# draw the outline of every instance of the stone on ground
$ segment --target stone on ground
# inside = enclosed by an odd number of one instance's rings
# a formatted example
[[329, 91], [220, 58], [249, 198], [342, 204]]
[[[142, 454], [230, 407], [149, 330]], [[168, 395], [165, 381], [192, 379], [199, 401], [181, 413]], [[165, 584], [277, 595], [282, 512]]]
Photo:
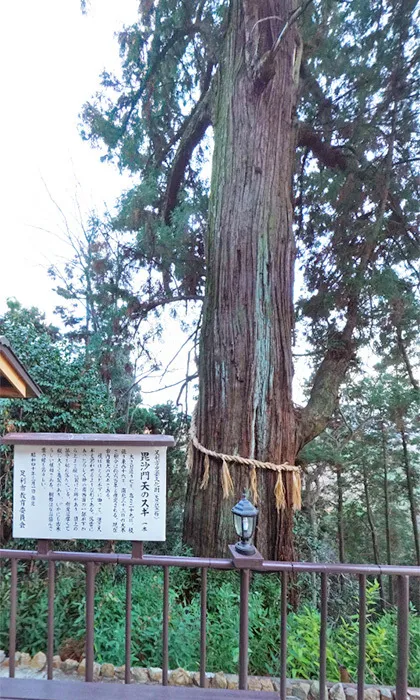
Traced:
[[33, 670], [38, 671], [42, 671], [44, 668], [46, 664], [47, 660], [45, 653], [41, 652], [37, 652], [33, 657], [30, 663], [30, 666]]
[[101, 676], [105, 678], [113, 678], [115, 674], [115, 668], [113, 664], [109, 663], [103, 663], [101, 667]]
[[174, 670], [170, 673], [168, 681], [169, 685], [184, 686], [188, 686], [193, 684], [192, 678], [188, 672], [184, 668], [179, 668]]
[[210, 686], [213, 688], [225, 689], [228, 687], [227, 682], [226, 676], [223, 672], [219, 671], [219, 672], [215, 673], [212, 679], [211, 680]]
[[148, 670], [149, 677], [151, 681], [151, 682], [160, 683], [162, 682], [162, 669], [158, 667], [149, 667]]
[[73, 659], [67, 659], [61, 662], [61, 671], [62, 671], [67, 674], [77, 671], [79, 664], [77, 660]]
[[146, 668], [138, 667], [132, 667], [131, 670], [132, 677], [135, 682], [144, 684], [149, 682], [149, 676]]
[[335, 683], [330, 689], [329, 694], [330, 700], [345, 700], [346, 698], [342, 683]]

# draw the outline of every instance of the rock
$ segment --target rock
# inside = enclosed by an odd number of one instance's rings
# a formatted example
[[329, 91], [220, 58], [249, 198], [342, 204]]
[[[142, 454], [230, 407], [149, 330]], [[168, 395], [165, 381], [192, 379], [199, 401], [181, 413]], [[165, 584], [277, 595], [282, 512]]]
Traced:
[[148, 683], [149, 681], [149, 676], [146, 668], [138, 667], [132, 667], [131, 672], [134, 682], [141, 683]]
[[[380, 687], [379, 690], [380, 696], [380, 700], [392, 700], [392, 692], [390, 688], [382, 687]], [[420, 692], [419, 694], [419, 699], [420, 697]], [[411, 699], [414, 700], [414, 699], [415, 698]], [[408, 694], [409, 696], [409, 691]]]
[[329, 692], [329, 696], [330, 700], [345, 700], [345, 695], [343, 687], [344, 686], [340, 683], [336, 683], [330, 688]]
[[[275, 693], [276, 692], [280, 692], [281, 685], [280, 683], [280, 679], [278, 678], [272, 678], [273, 685]], [[286, 680], [286, 697], [292, 697], [292, 688], [290, 680]]]
[[274, 692], [274, 687], [273, 683], [271, 679], [267, 677], [263, 677], [260, 679], [262, 688], [261, 686], [262, 691], [270, 692]]
[[115, 668], [113, 664], [109, 663], [103, 663], [101, 667], [100, 675], [105, 678], [113, 678], [115, 674]]
[[345, 692], [346, 700], [356, 700], [357, 696], [357, 688], [349, 687], [345, 687]]
[[162, 669], [158, 667], [150, 667], [146, 670], [148, 670], [149, 677], [151, 682], [156, 683], [162, 683]]
[[22, 667], [26, 667], [30, 666], [31, 662], [31, 655], [28, 653], [22, 653], [20, 656], [19, 665]]
[[37, 652], [33, 657], [30, 663], [30, 666], [33, 670], [38, 671], [42, 671], [46, 665], [47, 659], [46, 655], [42, 652]]
[[86, 667], [86, 658], [82, 659], [78, 665], [77, 671], [78, 675], [84, 676], [85, 675]]
[[262, 690], [262, 686], [261, 681], [258, 677], [254, 676], [250, 676], [248, 679], [248, 690], [257, 691], [258, 691]]
[[20, 663], [21, 657], [22, 656], [21, 652], [15, 652], [15, 664], [17, 667]]
[[319, 700], [320, 694], [320, 686], [319, 681], [311, 681], [309, 693], [310, 697], [313, 700]]
[[200, 673], [198, 672], [193, 672], [192, 675], [193, 685], [197, 687], [200, 687]]
[[211, 680], [210, 687], [213, 688], [225, 689], [228, 687], [227, 684], [227, 680], [225, 675], [223, 672], [219, 671], [220, 672], [215, 673], [212, 679]]
[[0, 666], [4, 662], [6, 658], [6, 654], [5, 654], [4, 650], [0, 650]]
[[238, 689], [239, 685], [239, 678], [237, 674], [225, 674], [226, 679], [227, 683], [227, 688], [230, 689]]
[[74, 659], [67, 659], [61, 662], [61, 671], [68, 674], [71, 673], [75, 672], [78, 670], [79, 662]]
[[174, 670], [170, 673], [168, 681], [169, 685], [184, 686], [188, 686], [194, 684], [191, 676], [187, 671], [182, 668], [179, 668]]
[[60, 669], [62, 661], [60, 656], [58, 655], [54, 655], [53, 658], [53, 668], [58, 669]]
[[123, 666], [118, 666], [114, 668], [115, 676], [120, 680], [124, 680], [125, 678], [125, 665], [121, 665]]
[[420, 700], [420, 689], [418, 688], [409, 688], [407, 692], [408, 698], [410, 698], [410, 700]]
[[380, 693], [378, 688], [372, 687], [366, 687], [364, 690], [364, 700], [380, 700]]
[[302, 700], [307, 700], [310, 690], [311, 686], [309, 682], [299, 681], [292, 683], [292, 695]]

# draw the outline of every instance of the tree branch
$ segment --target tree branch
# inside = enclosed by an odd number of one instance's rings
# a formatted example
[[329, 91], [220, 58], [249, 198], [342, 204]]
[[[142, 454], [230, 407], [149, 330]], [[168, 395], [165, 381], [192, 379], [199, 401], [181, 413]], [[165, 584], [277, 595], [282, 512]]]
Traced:
[[[273, 64], [274, 64], [274, 60], [280, 48], [283, 38], [291, 27], [307, 9], [313, 0], [307, 0], [293, 11], [284, 25], [271, 49], [264, 54], [259, 61], [256, 67], [255, 73], [258, 81], [267, 84], [273, 75], [274, 71]], [[278, 16], [270, 16], [265, 18], [262, 18], [256, 22], [252, 28], [251, 35], [257, 25], [264, 21], [270, 20], [275, 18], [280, 19]]]
[[355, 350], [352, 336], [357, 320], [357, 301], [352, 299], [348, 307], [348, 316], [346, 325], [342, 333], [336, 333], [323, 359], [316, 372], [308, 403], [301, 411], [300, 416], [298, 440], [299, 450], [323, 431], [327, 425], [338, 405], [340, 386], [355, 354]]
[[211, 123], [211, 107], [212, 91], [210, 88], [199, 101], [187, 121], [184, 132], [179, 142], [178, 148], [174, 158], [166, 189], [165, 200], [162, 214], [165, 224], [169, 225], [172, 212], [176, 205], [179, 191], [184, 178], [185, 172], [194, 150], [200, 142]]
[[148, 85], [150, 80], [156, 73], [168, 53], [176, 44], [179, 40], [202, 31], [203, 27], [199, 23], [181, 28], [179, 27], [175, 29], [172, 35], [152, 60], [142, 80], [139, 88], [132, 94], [128, 111], [122, 121], [120, 132], [121, 136], [125, 133], [133, 113], [139, 101], [142, 97]]
[[129, 307], [130, 316], [132, 319], [139, 318], [143, 318], [151, 311], [162, 306], [172, 303], [194, 301], [203, 301], [203, 296], [199, 295], [178, 295], [176, 296], [166, 296], [157, 298], [148, 302], [139, 302], [136, 298], [132, 301]]
[[304, 123], [300, 123], [298, 129], [298, 146], [309, 148], [316, 158], [320, 160], [322, 164], [328, 167], [335, 168], [345, 172], [350, 169], [355, 160], [354, 156], [350, 151], [345, 152], [344, 147], [340, 146], [333, 146], [323, 138], [323, 135], [308, 124]]

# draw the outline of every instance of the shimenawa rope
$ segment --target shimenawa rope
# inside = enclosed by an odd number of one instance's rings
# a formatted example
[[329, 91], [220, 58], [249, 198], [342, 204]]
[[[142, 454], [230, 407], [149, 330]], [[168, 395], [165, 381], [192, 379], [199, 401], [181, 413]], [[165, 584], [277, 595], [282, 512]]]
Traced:
[[191, 471], [193, 460], [193, 447], [204, 454], [204, 474], [200, 488], [205, 489], [208, 485], [210, 473], [210, 457], [222, 462], [222, 470], [221, 474], [223, 497], [227, 498], [233, 494], [233, 483], [229, 470], [228, 463], [237, 464], [250, 467], [250, 488], [254, 502], [258, 503], [257, 475], [256, 468], [274, 470], [278, 475], [274, 489], [274, 493], [277, 510], [284, 509], [286, 505], [286, 497], [283, 480], [283, 472], [291, 472], [293, 476], [292, 499], [293, 510], [301, 509], [301, 479], [299, 467], [287, 463], [277, 464], [244, 457], [216, 452], [205, 447], [199, 442], [195, 432], [194, 416], [191, 425], [187, 462], [188, 467]]

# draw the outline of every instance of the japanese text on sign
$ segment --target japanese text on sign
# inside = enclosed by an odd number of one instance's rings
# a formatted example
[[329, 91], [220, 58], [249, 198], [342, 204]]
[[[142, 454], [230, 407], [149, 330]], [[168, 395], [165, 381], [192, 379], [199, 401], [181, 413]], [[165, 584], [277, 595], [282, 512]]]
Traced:
[[98, 539], [163, 541], [165, 537], [166, 499], [166, 447], [105, 447], [84, 445], [72, 446], [31, 446], [15, 445], [13, 536], [43, 539]]

